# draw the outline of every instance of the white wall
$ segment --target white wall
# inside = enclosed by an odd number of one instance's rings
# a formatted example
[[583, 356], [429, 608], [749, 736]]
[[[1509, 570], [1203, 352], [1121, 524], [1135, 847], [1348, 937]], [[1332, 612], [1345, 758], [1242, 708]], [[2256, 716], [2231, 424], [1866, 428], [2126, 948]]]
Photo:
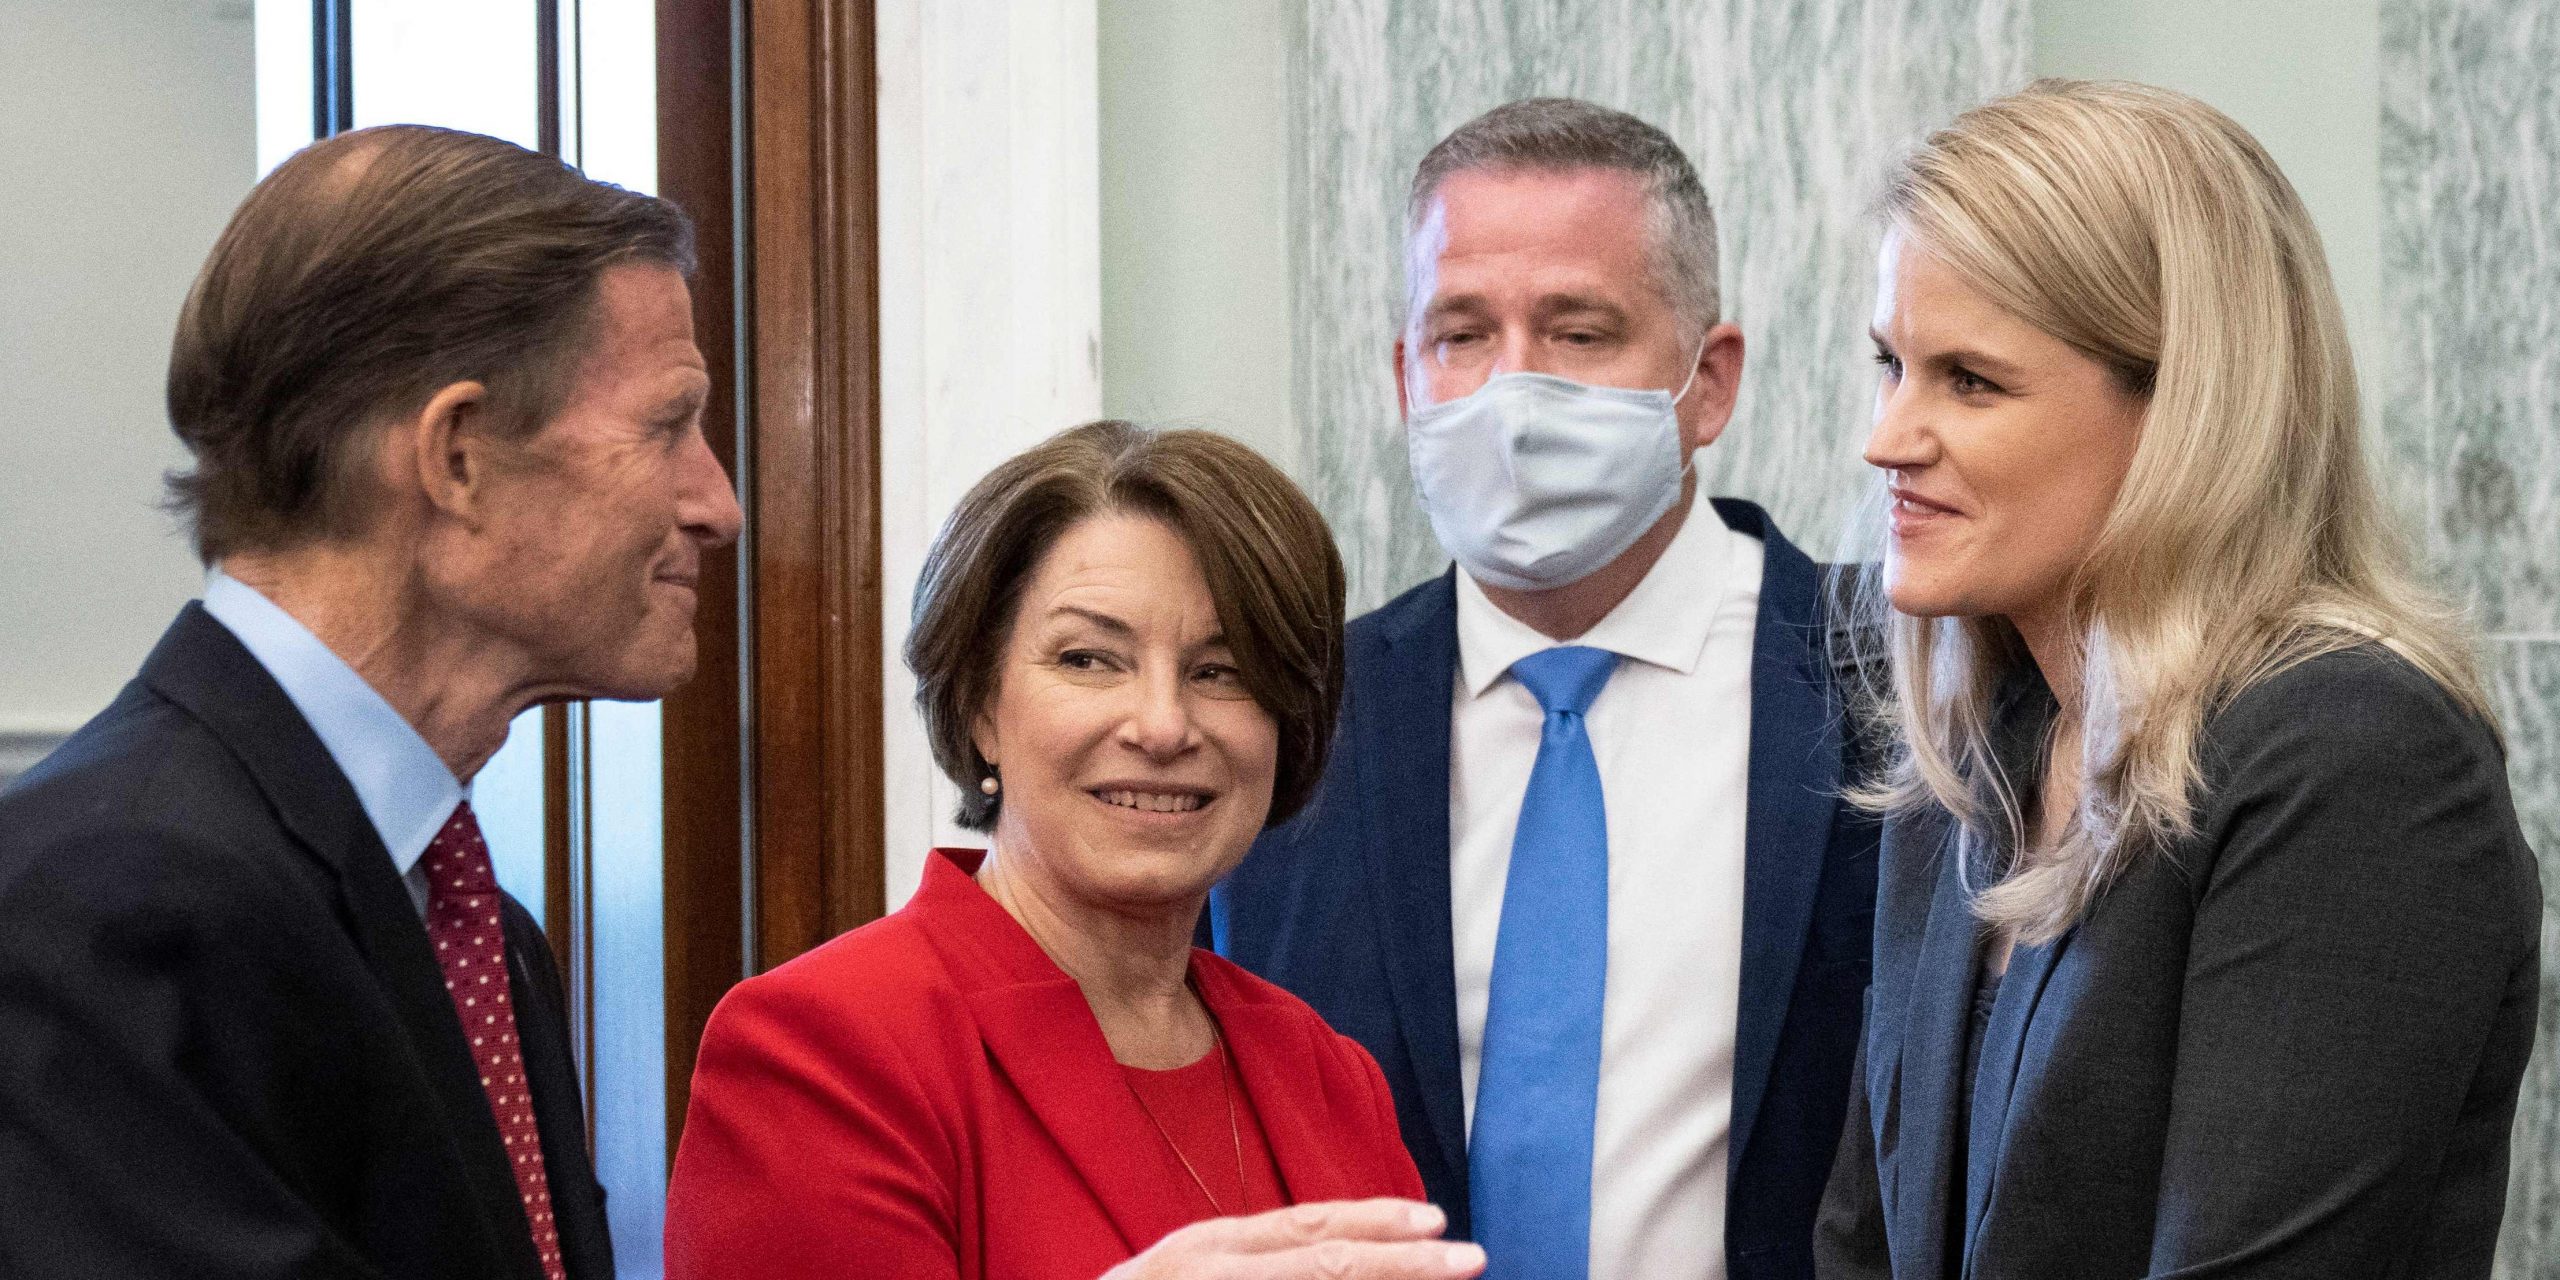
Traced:
[[176, 609], [200, 587], [201, 572], [172, 521], [157, 510], [161, 473], [186, 459], [166, 423], [162, 394], [169, 345], [185, 291], [218, 230], [256, 177], [250, 9], [245, 0], [0, 0], [0, 332], [0, 734], [65, 732], [102, 707], [134, 670]]
[[913, 705], [914, 685], [901, 660], [913, 587], [930, 540], [959, 497], [992, 467], [1058, 430], [1100, 415], [1100, 284], [1094, 0], [883, 0], [878, 7], [883, 591], [887, 901], [894, 910], [913, 892], [931, 844], [984, 842], [951, 827], [958, 793], [933, 765]]
[[2257, 137], [2298, 190], [2319, 228], [2350, 331], [2370, 411], [2384, 370], [2381, 259], [2379, 4], [2374, 0], [2035, 0], [2033, 65], [2039, 75], [2137, 80], [2193, 94], [2227, 114]]
[[1297, 433], [1291, 410], [1290, 286], [1286, 220], [1290, 35], [1302, 8], [1298, 0], [1101, 0], [1099, 10], [1103, 412], [1144, 422], [1208, 427], [1242, 439], [1288, 470], [1296, 463]]

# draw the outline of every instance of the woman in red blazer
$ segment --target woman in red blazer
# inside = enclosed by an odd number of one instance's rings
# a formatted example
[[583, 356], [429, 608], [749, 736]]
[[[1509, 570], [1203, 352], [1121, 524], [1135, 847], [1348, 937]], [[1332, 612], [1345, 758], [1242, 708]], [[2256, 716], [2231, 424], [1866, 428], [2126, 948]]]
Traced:
[[669, 1277], [1070, 1280], [1193, 1274], [1248, 1260], [1256, 1275], [1466, 1278], [1482, 1269], [1479, 1249], [1437, 1242], [1439, 1213], [1418, 1203], [1333, 1206], [1274, 1217], [1284, 1206], [1423, 1193], [1378, 1067], [1295, 997], [1190, 944], [1209, 887], [1241, 860], [1258, 831], [1298, 810], [1321, 775], [1341, 681], [1342, 568], [1321, 518], [1293, 485], [1250, 450], [1218, 436], [1097, 423], [1065, 433], [998, 469], [964, 498], [924, 565], [907, 656], [939, 764], [965, 789], [961, 823], [993, 834], [991, 851], [937, 850], [907, 907], [733, 990], [706, 1030], [671, 1186], [666, 1238]]

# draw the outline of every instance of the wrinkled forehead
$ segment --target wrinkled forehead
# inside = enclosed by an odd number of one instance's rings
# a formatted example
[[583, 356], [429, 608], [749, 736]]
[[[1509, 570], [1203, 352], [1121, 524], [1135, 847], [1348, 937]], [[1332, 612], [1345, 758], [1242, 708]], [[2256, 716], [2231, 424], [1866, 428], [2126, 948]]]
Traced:
[[1182, 532], [1166, 521], [1144, 513], [1108, 510], [1083, 517], [1061, 532], [1037, 555], [1020, 592], [1019, 609], [1024, 619], [1096, 626], [1135, 639], [1156, 639], [1191, 645], [1220, 635], [1219, 614], [1195, 550]]
[[1408, 319], [1415, 319], [1448, 284], [1472, 290], [1496, 280], [1519, 286], [1585, 290], [1602, 281], [1623, 279], [1628, 286], [1651, 286], [1655, 229], [1643, 176], [1624, 170], [1596, 167], [1558, 169], [1513, 167], [1463, 170], [1447, 175], [1415, 212], [1404, 246]]

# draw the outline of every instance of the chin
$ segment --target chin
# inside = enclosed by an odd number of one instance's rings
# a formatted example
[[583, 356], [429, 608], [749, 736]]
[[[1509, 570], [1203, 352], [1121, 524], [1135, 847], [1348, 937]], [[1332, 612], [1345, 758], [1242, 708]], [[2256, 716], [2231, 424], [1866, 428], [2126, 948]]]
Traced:
[[1961, 573], [1940, 564], [1933, 564], [1906, 556], [1892, 556], [1886, 561], [1885, 592], [1894, 611], [1915, 618], [1971, 617], [1982, 612], [1977, 585], [1963, 581]]
[[1898, 569], [1888, 575], [1886, 593], [1893, 610], [1904, 615], [1917, 618], [1930, 618], [1947, 616], [1956, 611], [1946, 593], [1924, 580]]
[[620, 701], [646, 702], [664, 698], [689, 681], [696, 671], [696, 651], [689, 634], [681, 648], [656, 649], [646, 653], [626, 654], [609, 675], [594, 682], [589, 697]]
[[1206, 849], [1148, 851], [1127, 850], [1115, 856], [1115, 865], [1101, 870], [1099, 890], [1113, 900], [1128, 905], [1170, 907], [1197, 901], [1230, 869], [1228, 863], [1218, 860]]

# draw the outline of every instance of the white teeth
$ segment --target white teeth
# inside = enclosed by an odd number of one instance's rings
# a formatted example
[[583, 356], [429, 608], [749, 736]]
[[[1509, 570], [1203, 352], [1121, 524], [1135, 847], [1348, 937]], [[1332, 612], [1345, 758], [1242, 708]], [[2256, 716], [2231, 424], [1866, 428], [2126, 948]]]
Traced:
[[1112, 805], [1159, 813], [1191, 812], [1201, 808], [1206, 801], [1196, 794], [1173, 794], [1116, 790], [1099, 792], [1100, 798]]

